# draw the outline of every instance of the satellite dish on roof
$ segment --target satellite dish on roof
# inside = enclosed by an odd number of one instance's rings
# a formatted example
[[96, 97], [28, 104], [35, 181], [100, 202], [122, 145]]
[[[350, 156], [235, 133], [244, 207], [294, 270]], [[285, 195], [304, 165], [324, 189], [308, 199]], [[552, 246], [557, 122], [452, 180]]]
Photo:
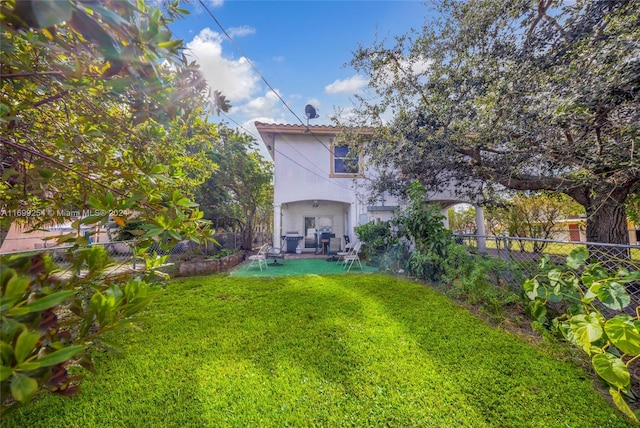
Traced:
[[307, 119], [308, 122], [309, 120], [310, 119], [315, 119], [319, 117], [319, 115], [318, 115], [315, 107], [310, 104], [307, 104], [305, 107], [305, 112]]

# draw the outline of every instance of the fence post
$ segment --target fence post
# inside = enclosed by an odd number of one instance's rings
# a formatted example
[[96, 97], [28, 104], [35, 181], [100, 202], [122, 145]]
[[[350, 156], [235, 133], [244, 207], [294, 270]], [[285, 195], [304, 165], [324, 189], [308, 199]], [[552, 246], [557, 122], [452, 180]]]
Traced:
[[510, 262], [510, 256], [509, 247], [507, 239], [507, 237], [504, 233], [502, 237], [502, 238], [504, 249], [504, 257], [503, 257], [506, 262]]
[[136, 243], [134, 242], [132, 246], [133, 248], [133, 268], [134, 272], [136, 270], [137, 252], [136, 247]]

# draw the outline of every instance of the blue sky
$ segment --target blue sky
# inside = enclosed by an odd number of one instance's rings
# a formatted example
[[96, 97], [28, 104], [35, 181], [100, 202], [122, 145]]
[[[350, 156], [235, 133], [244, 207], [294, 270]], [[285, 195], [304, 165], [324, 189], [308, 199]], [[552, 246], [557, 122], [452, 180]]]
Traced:
[[[242, 53], [227, 39], [215, 22], [196, 0], [189, 0], [187, 8], [192, 14], [170, 26], [177, 37], [184, 39], [190, 55], [198, 61], [210, 86], [223, 92], [234, 106], [228, 116], [255, 134], [254, 121], [285, 123], [299, 123], [259, 77], [256, 68], [299, 117], [305, 120], [304, 108], [309, 102], [319, 109], [320, 118], [313, 120], [312, 124], [328, 124], [336, 108], [348, 111], [352, 104], [353, 94], [364, 90], [367, 81], [347, 65], [359, 43], [369, 47], [376, 38], [389, 38], [406, 33], [411, 27], [420, 28], [429, 9], [417, 1], [263, 1], [205, 0], [205, 4], [235, 41]], [[243, 54], [251, 61], [255, 68], [250, 66]]]

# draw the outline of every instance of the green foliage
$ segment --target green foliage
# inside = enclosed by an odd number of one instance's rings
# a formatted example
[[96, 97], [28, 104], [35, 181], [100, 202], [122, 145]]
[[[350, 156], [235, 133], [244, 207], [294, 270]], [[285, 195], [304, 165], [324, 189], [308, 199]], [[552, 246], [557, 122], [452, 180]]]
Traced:
[[444, 218], [440, 213], [437, 207], [428, 203], [425, 187], [415, 180], [409, 187], [408, 193], [411, 200], [405, 209], [396, 215], [392, 222], [397, 228], [399, 238], [404, 238], [414, 246], [406, 261], [406, 267], [409, 273], [420, 278], [426, 278], [436, 282], [440, 277], [443, 269], [442, 265], [447, 257], [447, 250], [451, 240], [451, 233], [445, 227], [443, 222]]
[[227, 257], [234, 254], [238, 252], [238, 250], [234, 249], [222, 249], [212, 256], [208, 257], [211, 259], [219, 259]]
[[475, 218], [476, 220], [476, 211], [475, 207], [469, 207], [461, 210], [457, 210], [454, 208], [449, 208], [448, 213], [448, 222], [451, 230], [452, 230], [456, 233], [475, 233], [476, 229]]
[[636, 0], [562, 2], [558, 1], [480, 1], [433, 1], [424, 25], [388, 40], [384, 39], [358, 48], [351, 63], [356, 72], [366, 76], [371, 90], [363, 95], [349, 125], [377, 127], [366, 149], [368, 159], [383, 170], [394, 169], [397, 182], [388, 186], [396, 189], [417, 178], [435, 192], [452, 190], [462, 200], [476, 200], [478, 195], [506, 188], [516, 191], [552, 191], [566, 194], [583, 206], [587, 215], [587, 241], [626, 244], [628, 240], [624, 208], [624, 201], [640, 181], [640, 147], [637, 143], [640, 100], [635, 89], [638, 83], [637, 70], [640, 65], [636, 40], [640, 39]]
[[391, 229], [392, 225], [390, 221], [383, 221], [378, 223], [371, 222], [359, 225], [354, 228], [354, 232], [365, 245], [363, 247], [363, 258], [368, 261], [370, 265], [377, 266], [380, 264], [380, 258], [384, 256], [390, 248], [398, 243], [397, 239], [393, 237]]
[[242, 245], [244, 249], [251, 249], [255, 232], [260, 224], [270, 224], [273, 197], [272, 172], [272, 164], [263, 159], [256, 149], [254, 140], [251, 136], [223, 127], [220, 130], [220, 136], [211, 150], [207, 151], [207, 157], [218, 166], [213, 174], [196, 189], [196, 200], [201, 206], [206, 218], [219, 228], [240, 229], [242, 235]]
[[628, 219], [637, 227], [640, 227], [640, 183], [636, 187], [634, 192], [629, 195], [626, 202], [626, 210]]
[[492, 315], [503, 316], [507, 306], [520, 303], [521, 299], [508, 285], [514, 282], [513, 276], [517, 274], [517, 270], [501, 259], [484, 255], [472, 254], [468, 252], [466, 247], [452, 242], [448, 251], [448, 256], [442, 265], [443, 271], [441, 283], [447, 294], [453, 297], [484, 308]]
[[38, 254], [30, 257], [9, 256], [0, 258], [0, 314], [2, 326], [0, 330], [0, 390], [2, 394], [1, 408], [3, 413], [14, 405], [29, 403], [41, 387], [62, 395], [73, 395], [78, 391], [79, 374], [69, 374], [68, 368], [72, 365], [78, 365], [93, 370], [92, 354], [95, 350], [102, 346], [101, 337], [105, 332], [134, 327], [137, 314], [148, 305], [157, 292], [149, 274], [132, 279], [128, 274], [112, 274], [105, 277], [105, 272], [109, 265], [105, 251], [101, 246], [74, 250], [81, 253], [72, 259], [74, 263], [73, 269], [65, 272], [58, 270], [49, 255]]
[[[385, 263], [392, 266], [403, 265], [409, 275], [432, 282], [443, 287], [450, 296], [475, 305], [481, 305], [491, 313], [497, 315], [503, 314], [505, 306], [519, 301], [518, 296], [509, 289], [508, 285], [515, 270], [511, 270], [503, 260], [470, 254], [463, 245], [456, 244], [452, 238], [450, 231], [444, 227], [443, 218], [437, 207], [427, 201], [425, 187], [417, 182], [412, 182], [408, 191], [411, 201], [405, 210], [398, 214], [392, 221], [399, 229], [398, 235], [406, 238], [416, 247], [410, 252], [407, 246], [399, 242], [390, 249], [386, 249]], [[381, 230], [389, 234], [390, 227], [386, 227]], [[368, 226], [365, 230], [369, 230], [373, 226]]]
[[611, 263], [603, 262], [590, 262], [587, 248], [581, 247], [572, 250], [563, 266], [555, 266], [549, 262], [548, 256], [543, 257], [540, 263], [538, 274], [524, 282], [523, 287], [525, 297], [528, 302], [527, 312], [533, 320], [543, 325], [560, 337], [576, 345], [592, 358], [592, 364], [596, 373], [609, 385], [612, 398], [619, 409], [632, 419], [637, 420], [636, 416], [630, 409], [623, 397], [631, 392], [631, 379], [629, 367], [640, 355], [640, 316], [636, 307], [633, 316], [623, 313], [612, 316], [602, 310], [602, 306], [612, 311], [624, 311], [632, 302], [624, 285], [640, 281], [640, 271], [637, 266], [633, 271], [623, 267], [614, 272], [606, 268]]
[[[3, 160], [0, 166], [0, 190], [6, 212], [24, 209], [28, 216], [0, 215], [0, 228], [8, 228], [12, 222], [26, 223], [34, 229], [82, 217], [82, 225], [97, 226], [114, 222], [124, 228], [128, 222], [152, 224], [148, 230], [137, 228], [134, 235], [141, 240], [138, 246], [147, 246], [156, 241], [169, 245], [183, 238], [197, 240], [208, 233], [197, 209], [188, 199], [194, 188], [209, 175], [213, 165], [204, 154], [217, 134], [215, 126], [203, 120], [208, 103], [206, 85], [196, 66], [181, 55], [182, 41], [173, 39], [167, 25], [184, 12], [173, 2], [160, 9], [146, 2], [120, 2], [110, 10], [101, 3], [70, 0], [65, 2], [11, 1], [2, 3], [1, 23], [3, 54], [0, 60], [0, 105], [4, 106], [0, 120], [2, 131]], [[78, 233], [58, 240], [86, 246], [86, 238]], [[40, 21], [53, 11], [56, 19]]]
[[[209, 237], [208, 225], [191, 199], [194, 187], [202, 183], [214, 166], [206, 154], [217, 135], [217, 126], [207, 122], [208, 90], [196, 64], [188, 62], [182, 51], [182, 40], [175, 40], [167, 24], [185, 14], [177, 2], [154, 3], [139, 1], [97, 2], [78, 0], [58, 1], [10, 0], [0, 3], [0, 30], [2, 34], [2, 54], [0, 58], [0, 141], [2, 157], [0, 164], [0, 197], [3, 211], [28, 213], [26, 217], [0, 214], [0, 231], [17, 221], [36, 229], [71, 220], [75, 232], [60, 236], [56, 241], [71, 245], [66, 257], [72, 268], [60, 272], [46, 255], [0, 258], [2, 331], [0, 339], [2, 406], [27, 402], [43, 387], [65, 395], [77, 391], [77, 378], [66, 370], [74, 362], [91, 369], [91, 354], [106, 346], [102, 333], [130, 326], [136, 314], [154, 297], [153, 273], [165, 260], [149, 256], [146, 250], [155, 242], [167, 248], [182, 240], [203, 241]], [[116, 224], [137, 241], [138, 257], [145, 258], [145, 271], [136, 278], [113, 267], [102, 247], [85, 248], [89, 240], [79, 231], [82, 224], [95, 228]]]
[[[486, 219], [492, 233], [496, 235], [506, 232], [509, 236], [545, 239], [552, 239], [557, 229], [558, 219], [575, 218], [584, 213], [584, 209], [576, 202], [567, 195], [548, 192], [517, 192], [514, 196], [495, 201], [485, 209]], [[538, 253], [543, 251], [547, 244], [543, 242], [533, 242], [533, 251]], [[520, 250], [524, 250], [524, 242], [516, 241], [520, 246]]]
[[415, 244], [417, 250], [432, 257], [446, 258], [448, 245], [451, 241], [451, 232], [445, 227], [443, 222], [445, 218], [440, 212], [439, 208], [429, 203], [425, 188], [421, 183], [414, 181], [409, 188], [409, 196], [411, 201], [406, 208], [393, 221], [398, 225], [400, 230]]

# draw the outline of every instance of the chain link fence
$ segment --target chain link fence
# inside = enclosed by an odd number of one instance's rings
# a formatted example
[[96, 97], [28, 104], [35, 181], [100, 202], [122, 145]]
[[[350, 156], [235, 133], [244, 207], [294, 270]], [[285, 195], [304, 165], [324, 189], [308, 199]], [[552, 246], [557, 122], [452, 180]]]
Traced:
[[[185, 240], [170, 248], [162, 248], [159, 244], [154, 244], [146, 250], [148, 254], [155, 254], [168, 257], [168, 262], [185, 261], [214, 255], [223, 250], [240, 250], [242, 245], [242, 235], [238, 232], [223, 232], [214, 234], [215, 243], [211, 242], [200, 244]], [[138, 253], [135, 241], [112, 241], [110, 242], [94, 242], [90, 246], [99, 246], [104, 248], [116, 264], [127, 265], [134, 269], [140, 267], [141, 258], [134, 256]], [[48, 253], [56, 263], [64, 267], [69, 264], [69, 253], [70, 245], [57, 245], [49, 248], [44, 245], [40, 245], [32, 250], [15, 251], [0, 254], [0, 256], [5, 256], [17, 254], [27, 255], [41, 253]], [[253, 247], [260, 247], [269, 237], [263, 233], [258, 233], [254, 238]]]
[[[620, 268], [625, 268], [631, 271], [640, 270], [640, 245], [626, 245], [569, 241], [503, 236], [485, 236], [465, 234], [454, 234], [454, 238], [458, 243], [463, 244], [474, 251], [484, 253], [490, 256], [500, 258], [508, 262], [510, 276], [514, 282], [511, 286], [516, 289], [520, 289], [522, 279], [536, 276], [540, 259], [546, 254], [554, 264], [564, 264], [567, 257], [573, 249], [580, 247], [588, 249], [591, 258], [599, 262], [608, 269], [614, 271]], [[640, 283], [631, 283], [626, 285], [627, 291], [635, 302], [640, 302]]]

